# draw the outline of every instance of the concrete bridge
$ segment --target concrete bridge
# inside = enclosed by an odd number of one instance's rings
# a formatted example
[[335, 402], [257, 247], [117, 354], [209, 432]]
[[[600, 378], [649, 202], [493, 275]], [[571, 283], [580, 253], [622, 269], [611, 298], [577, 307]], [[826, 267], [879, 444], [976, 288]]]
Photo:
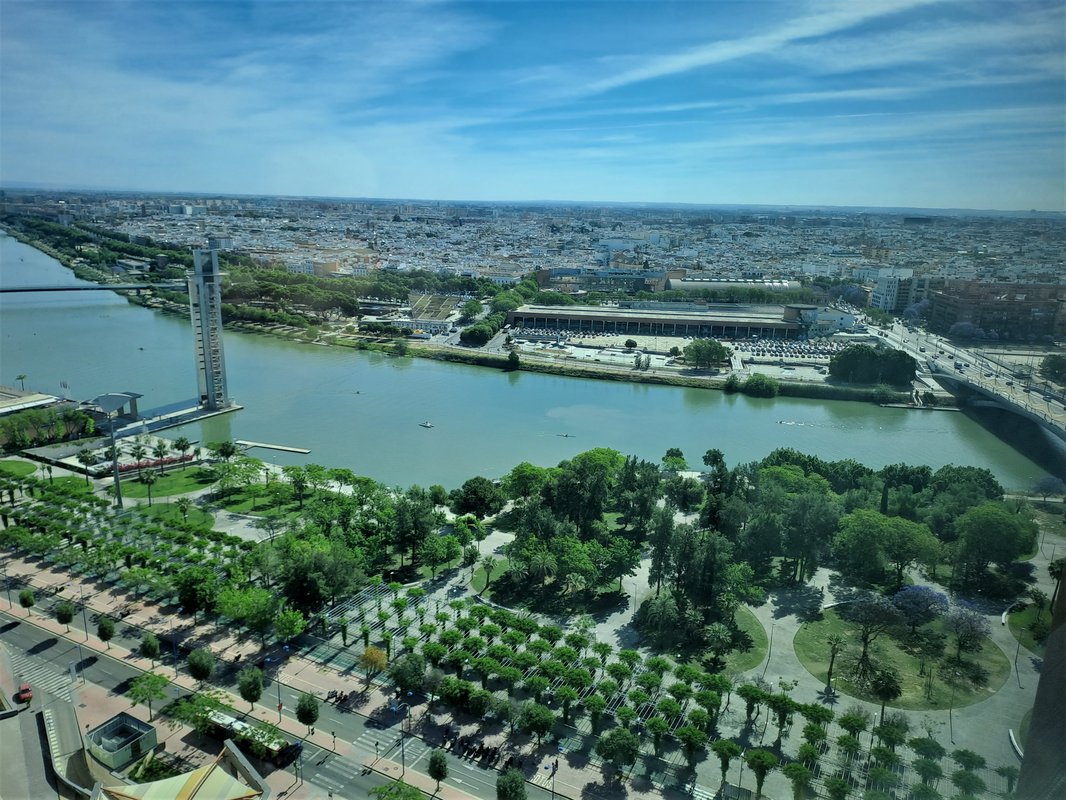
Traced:
[[1051, 395], [1030, 387], [1015, 384], [1008, 378], [976, 371], [958, 370], [934, 362], [929, 364], [928, 375], [942, 383], [964, 387], [979, 396], [970, 402], [977, 406], [1004, 408], [1031, 420], [1056, 435], [1060, 439], [1066, 442], [1066, 410], [1061, 397]]

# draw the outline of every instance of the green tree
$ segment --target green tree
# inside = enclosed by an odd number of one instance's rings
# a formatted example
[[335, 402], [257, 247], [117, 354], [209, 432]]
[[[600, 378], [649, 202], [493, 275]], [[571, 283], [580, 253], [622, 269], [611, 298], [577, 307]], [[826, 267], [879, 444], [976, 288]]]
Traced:
[[829, 800], [846, 800], [851, 791], [851, 785], [845, 780], [839, 777], [834, 776], [826, 779], [825, 784], [826, 789]]
[[115, 622], [109, 617], [105, 616], [101, 616], [97, 625], [97, 637], [106, 644], [108, 650], [110, 640], [114, 637], [115, 631]]
[[967, 510], [955, 523], [955, 530], [959, 540], [957, 556], [966, 578], [973, 581], [980, 580], [989, 565], [993, 563], [1004, 567], [1028, 552], [1035, 543], [1037, 530], [1035, 523], [1022, 514], [1015, 514], [1000, 503], [986, 503]]
[[893, 671], [886, 669], [878, 669], [873, 674], [870, 680], [870, 689], [874, 696], [881, 702], [880, 717], [880, 723], [884, 725], [884, 713], [886, 704], [900, 697], [902, 693], [902, 687], [897, 676]]
[[90, 475], [89, 468], [96, 464], [96, 458], [91, 451], [86, 448], [81, 448], [76, 455], [78, 461], [85, 469], [85, 478], [87, 487], [90, 483]]
[[201, 686], [205, 682], [210, 679], [215, 667], [215, 656], [209, 648], [204, 647], [196, 649], [189, 653], [187, 660], [188, 667], [190, 675], [195, 679], [200, 682]]
[[425, 797], [422, 791], [400, 780], [396, 782], [383, 785], [375, 788], [370, 791], [370, 795], [377, 800], [424, 800]]
[[263, 673], [258, 667], [252, 666], [247, 666], [238, 673], [237, 680], [239, 692], [242, 698], [249, 703], [252, 709], [261, 697], [263, 692]]
[[682, 745], [690, 766], [695, 764], [697, 752], [707, 743], [708, 737], [704, 731], [691, 725], [687, 725], [677, 729], [674, 735]]
[[313, 727], [319, 717], [319, 702], [315, 696], [306, 692], [301, 694], [298, 700], [296, 712], [297, 719], [308, 727], [309, 733], [313, 733]]
[[685, 362], [698, 369], [708, 369], [719, 365], [730, 356], [730, 351], [718, 341], [713, 339], [696, 339], [685, 347], [683, 351]]
[[427, 667], [426, 660], [422, 655], [415, 653], [409, 653], [395, 660], [389, 668], [389, 676], [403, 692], [420, 690], [425, 679]]
[[139, 647], [139, 651], [141, 656], [149, 659], [152, 663], [152, 667], [154, 670], [154, 661], [158, 659], [161, 651], [160, 641], [156, 635], [150, 632], [145, 632], [141, 640]]
[[35, 604], [35, 595], [32, 589], [27, 588], [20, 591], [18, 596], [20, 605], [27, 610], [27, 616], [29, 616], [29, 611]]
[[636, 734], [623, 727], [617, 727], [612, 729], [598, 739], [595, 746], [595, 751], [599, 756], [619, 769], [634, 763], [639, 752], [640, 740]]
[[453, 511], [457, 514], [473, 514], [480, 519], [498, 513], [503, 507], [506, 499], [502, 490], [489, 479], [480, 476], [476, 476], [465, 481], [461, 487], [452, 494], [451, 503]]
[[428, 775], [437, 782], [436, 790], [439, 791], [441, 781], [447, 778], [449, 773], [447, 756], [442, 750], [434, 749], [431, 753], [428, 766]]
[[768, 773], [777, 766], [778, 760], [776, 756], [768, 750], [756, 748], [747, 751], [745, 758], [745, 762], [755, 775], [757, 789], [756, 794], [756, 798], [762, 798], [762, 789], [765, 778]]
[[1005, 779], [1008, 785], [1007, 794], [1009, 795], [1014, 793], [1014, 787], [1018, 779], [1020, 772], [1018, 767], [1011, 765], [997, 767], [995, 770], [996, 774]]
[[69, 631], [69, 626], [75, 615], [76, 609], [73, 603], [64, 600], [58, 603], [55, 607], [56, 618], [59, 623], [65, 625], [68, 633]]
[[152, 702], [164, 699], [169, 682], [166, 677], [152, 672], [146, 672], [132, 680], [127, 694], [134, 705], [145, 704], [149, 707], [149, 723], [152, 719]]
[[175, 507], [177, 508], [182, 515], [182, 520], [187, 522], [189, 513], [193, 506], [193, 501], [187, 497], [179, 497], [174, 502]]
[[549, 708], [536, 702], [528, 702], [523, 706], [517, 723], [520, 729], [535, 736], [539, 744], [543, 737], [551, 731], [556, 721], [556, 716]]
[[477, 299], [469, 299], [461, 306], [461, 322], [468, 322], [476, 318], [484, 310], [482, 305]]
[[187, 464], [185, 457], [186, 453], [192, 448], [192, 443], [186, 436], [180, 436], [173, 441], [172, 446], [173, 451], [178, 453], [182, 461], [182, 469], [184, 470]]
[[809, 768], [798, 762], [793, 762], [786, 765], [782, 770], [785, 775], [790, 781], [792, 787], [794, 800], [803, 800], [808, 793], [814, 774]]
[[527, 800], [526, 782], [523, 774], [515, 768], [507, 768], [497, 776], [496, 785], [496, 800]]
[[306, 626], [306, 621], [303, 614], [297, 609], [284, 608], [278, 612], [275, 624], [275, 630], [278, 637], [282, 642], [288, 642], [303, 632]]
[[960, 769], [952, 773], [951, 780], [958, 790], [964, 795], [976, 797], [983, 794], [987, 789], [986, 782], [973, 772], [964, 769]]
[[718, 758], [720, 762], [721, 772], [721, 779], [723, 786], [726, 782], [726, 777], [731, 761], [742, 755], [742, 750], [739, 744], [732, 740], [728, 739], [718, 739], [711, 746], [711, 750]]

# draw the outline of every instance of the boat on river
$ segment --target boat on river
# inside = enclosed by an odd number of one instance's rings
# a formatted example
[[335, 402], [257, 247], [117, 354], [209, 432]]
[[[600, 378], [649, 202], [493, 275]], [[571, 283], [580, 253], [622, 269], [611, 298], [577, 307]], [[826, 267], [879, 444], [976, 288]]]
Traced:
[[432, 423], [427, 420], [418, 424], [424, 428], [433, 428], [434, 426]]

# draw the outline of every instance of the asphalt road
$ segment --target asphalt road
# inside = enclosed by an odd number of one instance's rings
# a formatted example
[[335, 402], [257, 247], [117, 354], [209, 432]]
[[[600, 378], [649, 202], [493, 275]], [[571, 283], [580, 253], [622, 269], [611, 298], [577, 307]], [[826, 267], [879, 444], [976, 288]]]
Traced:
[[[367, 798], [371, 789], [389, 781], [374, 772], [363, 776], [361, 765], [369, 755], [376, 754], [425, 773], [432, 745], [414, 736], [402, 736], [399, 726], [401, 719], [384, 728], [356, 713], [338, 710], [335, 706], [322, 703], [316, 729], [335, 733], [337, 742], [348, 741], [354, 746], [354, 753], [346, 758], [307, 742], [300, 761], [286, 769], [294, 775], [293, 786], [301, 779], [341, 798]], [[0, 631], [6, 646], [19, 664], [26, 665], [40, 676], [53, 675], [49, 682], [56, 690], [41, 689], [54, 696], [62, 693], [62, 683], [69, 683], [70, 667], [74, 664], [83, 679], [119, 694], [125, 693], [131, 680], [141, 674], [140, 670], [106, 655], [79, 649], [77, 640], [84, 637], [80, 614], [72, 626], [69, 638], [52, 635], [18, 617], [0, 612]], [[494, 798], [497, 772], [457, 758], [449, 754], [449, 778], [443, 782], [479, 798]], [[279, 695], [285, 709], [295, 709], [300, 692], [268, 679], [261, 703], [274, 706]], [[139, 640], [129, 633], [129, 626], [119, 623], [113, 641], [128, 647]], [[155, 709], [188, 693], [173, 684], [168, 687], [166, 699], [157, 704]], [[527, 785], [529, 798], [548, 798], [549, 793], [534, 785]], [[230, 689], [235, 689], [231, 670], [217, 684]], [[156, 668], [164, 675], [173, 670], [172, 666]]]

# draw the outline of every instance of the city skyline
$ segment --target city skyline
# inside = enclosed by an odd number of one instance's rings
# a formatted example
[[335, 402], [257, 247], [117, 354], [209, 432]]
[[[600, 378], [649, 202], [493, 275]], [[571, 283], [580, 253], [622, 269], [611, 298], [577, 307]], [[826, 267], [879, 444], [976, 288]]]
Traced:
[[1056, 3], [952, 3], [897, 0], [845, 4], [711, 3], [274, 3], [34, 3], [6, 0], [1, 34], [3, 182], [138, 191], [350, 197], [405, 197], [435, 200], [870, 206], [1063, 211], [1066, 207], [1066, 11]]

